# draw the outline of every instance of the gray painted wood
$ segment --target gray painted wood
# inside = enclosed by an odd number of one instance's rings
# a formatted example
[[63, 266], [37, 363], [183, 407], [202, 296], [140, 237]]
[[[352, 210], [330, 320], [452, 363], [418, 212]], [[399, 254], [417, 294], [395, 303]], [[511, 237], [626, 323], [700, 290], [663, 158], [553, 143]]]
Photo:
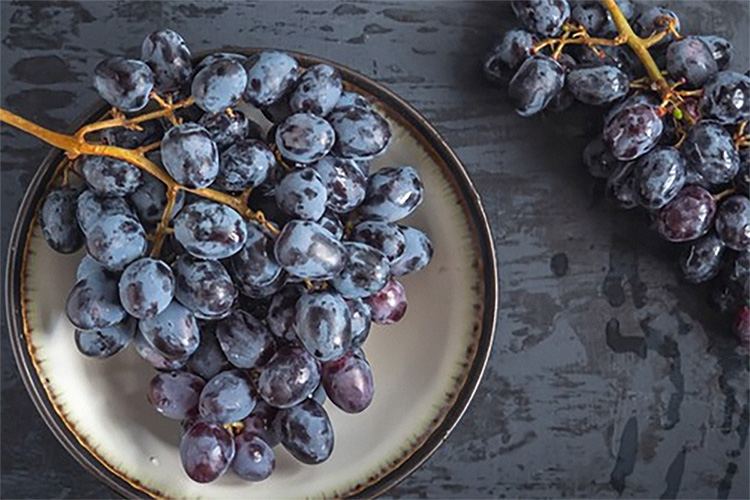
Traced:
[[[382, 82], [410, 102], [436, 125], [467, 166], [485, 202], [497, 244], [501, 286], [501, 308], [497, 336], [487, 373], [468, 412], [449, 439], [424, 466], [388, 494], [392, 497], [469, 498], [525, 497], [748, 498], [748, 357], [727, 334], [727, 322], [704, 307], [704, 290], [679, 283], [671, 246], [654, 237], [643, 214], [618, 212], [593, 193], [579, 158], [586, 139], [596, 127], [596, 113], [586, 110], [555, 117], [520, 119], [509, 108], [502, 91], [482, 81], [478, 61], [498, 32], [515, 24], [507, 2], [467, 2], [338, 3], [330, 2], [206, 3], [136, 2], [1, 2], [0, 7], [2, 34], [0, 86], [1, 105], [49, 127], [62, 130], [94, 100], [90, 74], [101, 57], [117, 54], [137, 55], [144, 34], [165, 26], [181, 32], [195, 51], [223, 46], [265, 46], [299, 50], [335, 60]], [[34, 409], [18, 375], [2, 323], [2, 497], [7, 498], [104, 498], [113, 494], [84, 471], [55, 440]], [[12, 222], [26, 185], [48, 149], [32, 138], [8, 127], [1, 127], [3, 262]], [[684, 16], [684, 31], [720, 34], [735, 41], [737, 68], [748, 69], [748, 2], [670, 2]], [[567, 260], [567, 272], [561, 275], [562, 253]]]

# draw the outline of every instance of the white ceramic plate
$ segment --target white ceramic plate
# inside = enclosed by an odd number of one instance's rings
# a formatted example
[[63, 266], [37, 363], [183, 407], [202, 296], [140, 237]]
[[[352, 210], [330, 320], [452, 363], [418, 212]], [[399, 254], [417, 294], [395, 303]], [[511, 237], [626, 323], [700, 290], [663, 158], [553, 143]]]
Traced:
[[[46, 246], [35, 217], [41, 199], [54, 181], [52, 172], [63, 156], [54, 151], [40, 167], [24, 199], [13, 232], [8, 259], [6, 305], [14, 352], [21, 374], [40, 413], [67, 450], [89, 470], [122, 495], [179, 498], [325, 498], [379, 495], [409, 474], [441, 444], [461, 417], [479, 382], [491, 348], [497, 308], [497, 270], [492, 240], [482, 206], [463, 166], [434, 129], [408, 104], [367, 78], [336, 64], [295, 53], [303, 66], [323, 62], [337, 66], [350, 88], [368, 96], [391, 123], [394, 138], [387, 152], [373, 163], [373, 168], [405, 164], [416, 166], [425, 184], [425, 202], [406, 222], [425, 231], [434, 242], [435, 256], [427, 269], [403, 279], [409, 303], [404, 320], [391, 327], [374, 327], [364, 347], [373, 369], [376, 390], [372, 405], [362, 414], [348, 415], [325, 403], [336, 433], [332, 458], [317, 466], [301, 465], [279, 446], [275, 473], [263, 483], [246, 483], [231, 473], [206, 486], [191, 481], [183, 471], [178, 454], [179, 422], [163, 418], [152, 409], [145, 397], [146, 385], [155, 372], [130, 348], [108, 360], [89, 359], [76, 350], [72, 326], [64, 315], [64, 302], [72, 286], [80, 255], [59, 255]], [[105, 108], [100, 106], [82, 122], [101, 116]]]

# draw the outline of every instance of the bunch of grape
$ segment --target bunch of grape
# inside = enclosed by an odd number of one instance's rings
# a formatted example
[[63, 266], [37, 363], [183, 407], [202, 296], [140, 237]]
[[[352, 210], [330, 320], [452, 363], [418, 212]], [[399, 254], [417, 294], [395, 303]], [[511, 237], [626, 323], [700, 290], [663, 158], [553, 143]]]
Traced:
[[[551, 0], [511, 1], [511, 6], [523, 28], [506, 31], [484, 60], [484, 72], [491, 81], [507, 86], [508, 95], [518, 114], [525, 117], [544, 111], [562, 112], [577, 102], [605, 108], [600, 133], [585, 148], [582, 158], [592, 177], [606, 179], [607, 196], [624, 209], [640, 207], [649, 212], [655, 231], [662, 237], [681, 246], [678, 259], [685, 280], [691, 283], [713, 282], [710, 301], [723, 312], [734, 315], [733, 328], [743, 346], [750, 346], [750, 127], [750, 72], [744, 74], [728, 69], [733, 50], [729, 41], [716, 36], [681, 36], [679, 18], [674, 12], [651, 4], [638, 11], [629, 0], [610, 2]], [[628, 26], [639, 38], [629, 37], [646, 52], [639, 57], [628, 43]], [[616, 26], [614, 12], [622, 14], [624, 26]]]
[[[407, 310], [406, 293], [398, 277], [424, 269], [432, 257], [433, 246], [424, 232], [397, 222], [412, 213], [424, 199], [423, 185], [415, 167], [398, 165], [370, 173], [368, 161], [384, 152], [392, 136], [388, 123], [362, 95], [344, 90], [339, 71], [323, 63], [304, 69], [287, 53], [269, 51], [250, 57], [232, 53], [211, 54], [194, 67], [183, 37], [168, 29], [150, 34], [143, 43], [141, 61], [112, 56], [95, 67], [94, 86], [124, 126], [103, 128], [97, 135], [100, 144], [144, 152], [168, 179], [166, 184], [132, 163], [113, 156], [81, 156], [43, 202], [39, 218], [44, 237], [52, 248], [64, 254], [87, 248], [65, 307], [81, 353], [106, 359], [130, 345], [159, 372], [151, 381], [146, 397], [161, 415], [182, 421], [180, 452], [184, 468], [191, 479], [205, 484], [222, 476], [230, 467], [243, 479], [260, 482], [271, 474], [275, 463], [273, 447], [280, 443], [301, 462], [315, 465], [330, 457], [335, 442], [332, 426], [323, 404], [326, 398], [347, 414], [364, 411], [373, 399], [373, 374], [362, 347], [373, 323], [385, 325], [399, 321]], [[246, 110], [252, 105], [275, 123], [265, 138]], [[158, 119], [138, 121], [123, 114], [141, 111], [155, 101], [163, 108]], [[248, 219], [235, 209], [237, 203], [264, 208]], [[85, 181], [74, 187], [67, 174], [76, 173]]]

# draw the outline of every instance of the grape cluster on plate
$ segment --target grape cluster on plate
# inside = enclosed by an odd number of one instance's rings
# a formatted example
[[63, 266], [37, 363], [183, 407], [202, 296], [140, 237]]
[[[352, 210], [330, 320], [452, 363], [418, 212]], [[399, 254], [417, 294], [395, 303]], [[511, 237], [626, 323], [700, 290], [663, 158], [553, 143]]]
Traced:
[[[679, 263], [686, 281], [693, 283], [712, 281], [710, 301], [723, 312], [734, 315], [734, 330], [742, 345], [750, 346], [750, 120], [750, 72], [740, 73], [729, 69], [733, 46], [720, 36], [681, 36], [679, 16], [670, 10], [646, 3], [639, 10], [629, 0], [605, 1], [528, 0], [510, 2], [522, 28], [510, 30], [501, 37], [484, 60], [484, 73], [491, 81], [507, 86], [509, 99], [519, 115], [528, 116], [544, 111], [562, 112], [577, 102], [605, 108], [600, 133], [584, 148], [583, 161], [593, 177], [605, 179], [607, 196], [626, 210], [639, 207], [649, 212], [654, 229], [662, 238], [680, 244]], [[631, 45], [641, 49], [640, 57]]]
[[[67, 254], [86, 247], [66, 308], [81, 353], [107, 359], [131, 344], [158, 371], [147, 390], [148, 401], [165, 417], [182, 421], [180, 452], [184, 469], [193, 481], [213, 482], [230, 468], [249, 482], [267, 479], [275, 465], [273, 447], [280, 443], [301, 462], [314, 465], [329, 458], [335, 441], [332, 426], [323, 404], [326, 398], [346, 413], [360, 413], [373, 401], [373, 374], [362, 347], [373, 323], [386, 325], [400, 321], [408, 305], [400, 277], [423, 269], [432, 258], [433, 246], [423, 231], [397, 223], [420, 206], [425, 192], [416, 168], [398, 165], [369, 172], [368, 161], [384, 152], [392, 136], [388, 123], [362, 95], [344, 90], [340, 73], [324, 63], [303, 69], [291, 55], [271, 50], [249, 57], [233, 53], [212, 54], [194, 66], [183, 38], [169, 29], [151, 33], [143, 42], [141, 61], [111, 56], [96, 67], [93, 86], [113, 108], [110, 126], [89, 128], [100, 145], [120, 147], [148, 157], [151, 163], [125, 161], [118, 150], [108, 156], [82, 155], [66, 169], [62, 186], [52, 189], [42, 204], [39, 220], [44, 237], [53, 249]], [[259, 124], [247, 117], [252, 105], [275, 124], [264, 137]], [[144, 111], [158, 119], [139, 120], [124, 114]], [[85, 182], [71, 183], [73, 173]]]

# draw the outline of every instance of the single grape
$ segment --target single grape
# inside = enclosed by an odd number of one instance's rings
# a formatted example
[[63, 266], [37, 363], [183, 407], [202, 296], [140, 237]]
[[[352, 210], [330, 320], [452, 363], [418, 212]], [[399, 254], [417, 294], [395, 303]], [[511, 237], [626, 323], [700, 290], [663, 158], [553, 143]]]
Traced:
[[622, 164], [609, 151], [603, 141], [601, 135], [599, 135], [588, 143], [583, 152], [583, 161], [587, 168], [591, 176], [598, 178], [607, 178]]
[[80, 167], [87, 184], [95, 194], [106, 196], [125, 196], [134, 192], [141, 185], [142, 176], [141, 171], [137, 166], [120, 159], [104, 156], [86, 155], [79, 161]]
[[694, 241], [684, 248], [679, 258], [679, 263], [685, 278], [688, 282], [695, 283], [699, 283], [707, 281], [713, 278], [719, 273], [725, 249], [725, 245], [721, 240], [714, 232], [710, 233]]
[[303, 295], [297, 303], [295, 325], [298, 338], [307, 350], [318, 360], [325, 361], [338, 358], [351, 347], [351, 314], [347, 304], [339, 293], [325, 291], [311, 293]]
[[188, 368], [206, 380], [210, 379], [221, 372], [231, 369], [231, 365], [227, 359], [220, 345], [215, 333], [215, 328], [214, 323], [204, 322], [199, 325], [200, 335], [200, 342], [198, 347], [189, 358], [187, 362]]
[[281, 266], [277, 263], [273, 254], [273, 239], [257, 224], [250, 222], [247, 226], [247, 238], [242, 248], [234, 255], [230, 259], [227, 267], [235, 282], [242, 293], [250, 297], [259, 297], [274, 293], [284, 285], [286, 279], [286, 275]]
[[76, 218], [81, 229], [85, 235], [89, 232], [104, 219], [116, 215], [122, 215], [129, 216], [133, 221], [137, 222], [135, 215], [125, 199], [118, 197], [104, 197], [98, 196], [89, 190], [84, 190], [78, 197], [76, 208]]
[[79, 191], [68, 187], [63, 187], [52, 190], [47, 195], [39, 213], [39, 223], [45, 240], [51, 248], [58, 252], [65, 254], [73, 253], [83, 246], [84, 238], [76, 218], [77, 202]]
[[351, 346], [355, 349], [363, 345], [369, 334], [371, 326], [371, 317], [372, 315], [370, 307], [360, 299], [348, 299], [346, 302], [350, 310], [351, 337], [352, 336]]
[[[151, 175], [145, 174], [141, 185], [130, 195], [129, 199], [142, 224], [154, 226], [160, 222], [163, 213], [166, 207], [166, 186], [160, 181]], [[184, 207], [185, 191], [181, 190], [177, 192], [174, 205], [171, 211], [170, 219], [172, 218]]]
[[258, 482], [267, 479], [271, 474], [275, 467], [275, 456], [273, 451], [269, 445], [259, 436], [255, 434], [247, 432], [243, 432], [235, 438], [236, 453], [232, 465], [233, 470], [242, 478], [249, 481]]
[[274, 338], [266, 325], [247, 312], [237, 310], [216, 324], [216, 335], [228, 361], [238, 368], [246, 369], [263, 366], [271, 357], [276, 349]]
[[76, 282], [81, 280], [90, 274], [96, 271], [104, 271], [107, 269], [87, 253], [85, 254], [82, 259], [79, 263], [76, 274]]
[[[680, 22], [678, 17], [674, 12], [663, 7], [656, 6], [645, 9], [638, 15], [633, 24], [633, 28], [637, 35], [645, 39], [656, 32], [665, 29], [669, 20], [672, 19], [675, 21], [675, 28], [679, 33], [680, 27]], [[655, 46], [665, 45], [674, 41], [674, 35], [671, 33], [658, 42]]]
[[400, 226], [405, 239], [405, 249], [401, 256], [392, 262], [390, 271], [393, 276], [400, 276], [420, 271], [425, 268], [432, 258], [434, 251], [432, 243], [425, 233], [418, 229], [407, 226]]
[[300, 462], [310, 465], [321, 463], [329, 457], [333, 449], [334, 443], [333, 427], [325, 410], [320, 404], [311, 399], [307, 399], [294, 406], [280, 410], [275, 421], [276, 431], [283, 446]]
[[639, 197], [634, 168], [634, 162], [628, 162], [626, 163], [621, 163], [614, 171], [607, 180], [606, 187], [606, 196], [621, 208], [628, 209], [635, 208], [638, 204]]
[[[505, 32], [501, 40], [496, 43], [485, 60], [485, 73], [497, 71], [502, 67], [513, 69], [517, 68], [523, 61], [531, 55], [533, 47], [538, 41], [532, 33], [523, 29], [514, 29]], [[497, 69], [493, 71], [489, 71], [493, 68]]]
[[317, 171], [312, 168], [306, 168], [293, 170], [284, 176], [276, 187], [275, 194], [276, 203], [282, 210], [294, 218], [312, 220], [318, 220], [326, 210], [327, 194], [326, 187]]
[[681, 242], [693, 240], [707, 233], [713, 223], [716, 210], [716, 204], [712, 195], [700, 186], [689, 185], [684, 187], [671, 201], [656, 213], [656, 227], [660, 235], [667, 240], [675, 242]]
[[221, 153], [219, 174], [212, 186], [229, 191], [240, 191], [256, 187], [265, 182], [276, 162], [274, 155], [265, 143], [260, 140], [252, 139], [238, 139]]
[[728, 66], [733, 54], [733, 48], [731, 43], [722, 37], [710, 35], [696, 36], [696, 38], [700, 39], [710, 50], [719, 70], [724, 70]]
[[639, 203], [647, 209], [659, 209], [668, 203], [682, 188], [685, 183], [686, 174], [685, 161], [679, 151], [672, 147], [659, 146], [637, 160], [634, 166], [635, 185]]
[[125, 112], [135, 112], [144, 108], [149, 103], [149, 96], [154, 86], [154, 76], [152, 71], [144, 62], [117, 56], [107, 58], [98, 64], [94, 70], [94, 86], [101, 97], [111, 105]]
[[189, 310], [176, 301], [172, 301], [165, 310], [155, 316], [139, 320], [139, 330], [144, 337], [158, 352], [171, 359], [186, 359], [197, 349], [200, 342], [199, 332], [195, 318]]
[[282, 156], [291, 161], [305, 164], [317, 161], [324, 157], [330, 151], [334, 144], [335, 138], [334, 130], [329, 122], [315, 115], [308, 113], [297, 113], [290, 116], [279, 125], [275, 134], [275, 143]]
[[361, 160], [371, 159], [385, 151], [391, 139], [391, 131], [387, 120], [373, 110], [357, 106], [351, 106], [344, 108], [339, 108], [330, 113], [327, 118], [334, 130], [336, 140], [333, 150], [337, 156], [348, 159]]
[[117, 287], [118, 279], [116, 275], [103, 270], [97, 270], [92, 272], [75, 284], [68, 297], [66, 304], [66, 314], [73, 325], [82, 330], [90, 330], [101, 329], [115, 325], [127, 319], [127, 313], [120, 303]]
[[717, 120], [723, 124], [736, 124], [750, 120], [750, 77], [734, 71], [721, 71], [706, 81], [701, 102], [704, 116]]
[[593, 36], [603, 35], [607, 34], [609, 25], [612, 21], [608, 11], [602, 4], [592, 1], [580, 2], [574, 5], [571, 10], [570, 19], [585, 28], [587, 33]]
[[304, 286], [296, 284], [288, 284], [273, 296], [269, 306], [266, 321], [269, 328], [274, 335], [279, 338], [288, 341], [293, 341], [297, 339], [295, 327], [296, 311], [296, 305], [299, 299], [306, 291]]
[[346, 91], [344, 90], [332, 110], [339, 110], [351, 107], [357, 107], [368, 111], [372, 111], [372, 107], [366, 97], [355, 92]]
[[247, 57], [241, 54], [228, 52], [218, 52], [210, 54], [202, 59], [194, 68], [193, 75], [197, 75], [201, 70], [217, 61], [224, 60], [229, 60], [237, 62], [244, 66], [248, 59]]
[[409, 166], [383, 168], [368, 177], [366, 196], [359, 210], [364, 218], [392, 222], [399, 220], [408, 216], [422, 203], [424, 192], [424, 187], [416, 168]]
[[562, 26], [570, 16], [570, 7], [567, 0], [513, 0], [511, 5], [515, 14], [525, 28], [542, 36], [547, 37], [552, 37], [559, 34]]
[[383, 252], [363, 243], [353, 242], [345, 242], [344, 247], [347, 253], [347, 262], [341, 273], [331, 281], [335, 289], [345, 298], [353, 299], [367, 297], [381, 290], [390, 276], [390, 263]]
[[265, 443], [272, 447], [276, 446], [279, 442], [274, 430], [274, 421], [277, 414], [278, 410], [267, 403], [260, 398], [252, 411], [246, 418], [242, 420], [243, 428], [243, 433], [256, 435], [262, 439]]
[[222, 59], [213, 62], [200, 70], [193, 79], [191, 89], [196, 105], [208, 113], [217, 113], [231, 107], [239, 101], [247, 85], [248, 78], [247, 73], [241, 63], [230, 59]]
[[395, 279], [390, 279], [383, 289], [374, 295], [364, 299], [365, 303], [371, 308], [371, 315], [372, 321], [378, 324], [386, 325], [395, 323], [401, 320], [405, 313], [407, 308], [407, 302], [405, 289], [401, 283]]
[[112, 326], [93, 330], [75, 330], [75, 340], [78, 350], [83, 354], [87, 356], [99, 358], [108, 358], [119, 352], [129, 345], [133, 338], [135, 333], [135, 322], [131, 320], [127, 319]]
[[337, 103], [342, 94], [342, 81], [339, 72], [331, 66], [319, 63], [308, 68], [302, 76], [298, 79], [296, 87], [292, 92], [289, 99], [291, 110], [296, 113], [310, 113], [321, 116], [327, 115]]
[[663, 123], [656, 106], [645, 103], [637, 103], [625, 107], [605, 118], [605, 125], [602, 135], [603, 140], [615, 158], [622, 161], [628, 161], [639, 157], [651, 150], [658, 142], [663, 130]]
[[511, 103], [520, 116], [527, 117], [542, 111], [556, 94], [562, 90], [564, 84], [565, 70], [556, 60], [544, 55], [535, 55], [526, 59], [519, 68], [509, 83], [508, 94]]
[[293, 86], [297, 79], [298, 64], [296, 60], [282, 52], [271, 51], [273, 52], [265, 52], [247, 59], [244, 63], [248, 78], [247, 85], [242, 98], [258, 107], [266, 107], [281, 99]]
[[174, 221], [174, 234], [176, 238], [184, 247], [187, 252], [196, 257], [210, 259], [221, 259], [229, 257], [237, 253], [243, 246], [247, 237], [247, 226], [241, 215], [226, 205], [206, 200], [200, 200], [186, 206], [177, 216]]
[[684, 78], [687, 85], [693, 88], [701, 87], [709, 78], [718, 72], [718, 65], [709, 47], [697, 37], [686, 37], [672, 43], [668, 46], [666, 55], [667, 63], [667, 68], [672, 78], [677, 79]]
[[344, 235], [344, 225], [338, 214], [327, 208], [322, 217], [316, 222], [320, 225], [338, 240], [342, 239]]
[[733, 326], [734, 333], [738, 338], [740, 345], [745, 348], [750, 348], [750, 306], [744, 305], [737, 311]]
[[326, 156], [311, 166], [319, 175], [327, 193], [327, 207], [336, 213], [346, 213], [355, 209], [364, 199], [366, 192], [367, 179], [354, 160], [348, 160], [330, 156]]
[[174, 295], [174, 288], [175, 282], [173, 274], [169, 266], [162, 261], [146, 257], [135, 261], [127, 266], [120, 278], [118, 287], [121, 304], [130, 315], [140, 319], [152, 317], [162, 312], [171, 302]]
[[159, 413], [168, 418], [180, 420], [197, 414], [199, 399], [201, 392], [205, 385], [205, 381], [199, 376], [183, 371], [171, 371], [173, 372], [160, 373], [153, 377], [150, 382], [147, 397], [148, 401]]
[[232, 108], [230, 112], [208, 113], [204, 115], [198, 120], [198, 124], [207, 130], [211, 139], [216, 144], [218, 149], [221, 154], [220, 163], [220, 177], [224, 164], [223, 152], [237, 142], [250, 139], [261, 139], [262, 133], [259, 125], [248, 118], [245, 113], [238, 109]]
[[734, 195], [722, 201], [718, 207], [715, 224], [717, 233], [728, 247], [738, 251], [746, 251], [750, 246], [750, 199], [744, 195]]
[[86, 247], [89, 254], [108, 269], [114, 271], [119, 271], [125, 268], [128, 264], [145, 255], [148, 245], [144, 228], [134, 216], [130, 215], [117, 214], [104, 217], [95, 222], [86, 232]]
[[173, 30], [167, 29], [161, 29], [148, 35], [143, 42], [141, 48], [141, 59], [153, 70], [156, 89], [161, 92], [168, 92], [178, 90], [186, 86], [190, 79], [192, 70], [191, 54], [183, 38]]
[[342, 244], [331, 235], [325, 228], [313, 222], [295, 220], [286, 224], [276, 239], [274, 253], [277, 262], [289, 273], [304, 279], [315, 279], [320, 280], [333, 278], [344, 268], [346, 261], [346, 253]]
[[406, 247], [406, 242], [404, 234], [399, 226], [394, 223], [381, 221], [363, 221], [355, 226], [350, 236], [352, 241], [364, 243], [384, 253], [391, 263], [392, 263], [402, 255]]
[[173, 265], [173, 270], [175, 277], [175, 298], [192, 312], [199, 319], [218, 319], [228, 316], [237, 294], [236, 289], [227, 271], [219, 261], [213, 260], [200, 260], [184, 254], [178, 258]]
[[322, 364], [321, 373], [322, 382], [328, 397], [335, 405], [347, 413], [359, 413], [365, 410], [371, 403], [374, 395], [374, 387], [372, 373], [369, 363], [365, 360], [350, 352], [337, 359]]
[[689, 167], [697, 172], [707, 181], [712, 184], [720, 184], [731, 181], [739, 170], [739, 156], [733, 142], [732, 137], [718, 122], [703, 120], [690, 128], [681, 149]]
[[180, 455], [184, 470], [191, 479], [200, 483], [208, 483], [217, 479], [226, 472], [235, 456], [235, 449], [234, 440], [231, 434], [219, 424], [198, 420], [182, 436], [180, 444]]
[[315, 358], [304, 349], [299, 347], [280, 346], [269, 362], [262, 369], [257, 386], [260, 396], [270, 405], [277, 408], [287, 408], [295, 405], [303, 401], [313, 392], [320, 382], [320, 376], [318, 364]]
[[155, 349], [143, 335], [139, 330], [137, 330], [133, 341], [135, 349], [139, 356], [148, 362], [154, 369], [162, 371], [170, 371], [182, 369], [185, 365], [188, 358], [187, 356], [173, 358], [166, 356]]
[[627, 75], [615, 66], [603, 65], [602, 66], [578, 68], [571, 70], [566, 76], [566, 88], [580, 101], [592, 105], [602, 105], [612, 102], [625, 96], [629, 89], [629, 80]]
[[173, 127], [167, 131], [161, 144], [161, 151], [162, 161], [167, 172], [179, 183], [191, 188], [201, 188], [208, 187], [215, 179], [219, 171], [219, 160], [218, 149], [207, 130], [198, 124], [188, 122]]
[[256, 398], [250, 382], [240, 370], [230, 370], [218, 374], [208, 381], [200, 394], [199, 408], [200, 414], [203, 419], [224, 424], [239, 421], [248, 416], [256, 404]]

